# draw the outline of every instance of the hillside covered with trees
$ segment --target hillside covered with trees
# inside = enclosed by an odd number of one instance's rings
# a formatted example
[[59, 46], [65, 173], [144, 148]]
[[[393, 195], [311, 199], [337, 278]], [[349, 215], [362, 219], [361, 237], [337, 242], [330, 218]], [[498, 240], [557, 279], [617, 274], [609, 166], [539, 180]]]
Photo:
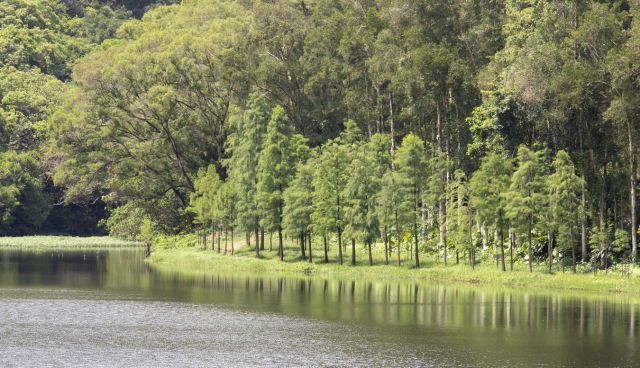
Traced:
[[640, 128], [640, 35], [640, 3], [634, 1], [338, 0], [197, 0], [169, 1], [5, 0], [0, 3], [0, 235], [16, 235], [40, 233], [105, 234], [133, 239], [149, 223], [161, 233], [233, 230], [253, 244], [258, 255], [265, 228], [273, 235], [281, 251], [283, 236], [298, 237], [301, 245], [313, 237], [337, 237], [341, 252], [383, 243], [390, 261], [409, 251], [417, 267], [425, 253], [451, 262], [464, 254], [473, 262], [475, 251], [491, 247], [505, 259], [547, 258], [550, 266], [562, 254], [576, 262], [596, 260], [604, 267], [614, 259], [628, 259], [637, 253], [637, 164]]

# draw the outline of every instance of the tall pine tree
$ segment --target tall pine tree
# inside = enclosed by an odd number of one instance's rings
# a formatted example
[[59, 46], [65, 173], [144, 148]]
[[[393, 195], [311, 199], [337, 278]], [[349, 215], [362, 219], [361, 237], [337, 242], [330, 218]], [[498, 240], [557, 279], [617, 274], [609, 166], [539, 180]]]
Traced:
[[283, 260], [282, 222], [284, 211], [284, 198], [283, 194], [295, 175], [297, 156], [297, 148], [293, 139], [293, 132], [288, 122], [288, 118], [282, 106], [277, 106], [273, 110], [268, 126], [264, 147], [260, 155], [258, 165], [258, 175], [257, 194], [258, 206], [261, 217], [260, 224], [271, 232], [278, 231], [278, 251], [280, 260]]

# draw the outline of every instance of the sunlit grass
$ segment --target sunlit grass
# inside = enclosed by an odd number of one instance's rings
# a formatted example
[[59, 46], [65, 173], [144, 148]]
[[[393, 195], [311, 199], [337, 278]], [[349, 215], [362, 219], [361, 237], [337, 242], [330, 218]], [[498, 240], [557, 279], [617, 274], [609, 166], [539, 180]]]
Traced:
[[590, 264], [580, 265], [576, 274], [572, 273], [570, 267], [563, 268], [556, 263], [552, 273], [548, 272], [547, 264], [534, 262], [533, 273], [529, 273], [527, 265], [523, 260], [516, 262], [512, 272], [507, 261], [505, 273], [497, 266], [491, 250], [485, 253], [479, 252], [476, 267], [473, 271], [467, 260], [460, 256], [458, 265], [454, 253], [449, 255], [448, 265], [444, 266], [442, 257], [432, 255], [420, 254], [421, 267], [417, 269], [408, 252], [401, 253], [401, 266], [397, 267], [397, 254], [393, 253], [389, 258], [389, 264], [385, 265], [383, 245], [374, 246], [373, 257], [373, 266], [368, 266], [368, 254], [364, 246], [356, 245], [356, 266], [351, 266], [351, 244], [349, 243], [343, 253], [343, 265], [339, 265], [337, 245], [331, 240], [329, 255], [329, 263], [324, 263], [322, 239], [314, 239], [313, 250], [313, 263], [302, 260], [300, 246], [289, 240], [284, 244], [284, 261], [278, 260], [275, 238], [273, 244], [273, 251], [269, 251], [269, 240], [265, 239], [265, 250], [260, 252], [260, 258], [255, 258], [255, 248], [246, 246], [244, 241], [235, 240], [237, 248], [231, 257], [229, 243], [227, 255], [223, 254], [225, 238], [221, 238], [221, 254], [217, 250], [212, 251], [210, 241], [205, 251], [202, 244], [197, 244], [195, 234], [175, 237], [155, 239], [152, 249], [152, 262], [163, 262], [202, 270], [229, 269], [260, 271], [277, 271], [329, 275], [341, 277], [365, 277], [374, 279], [405, 278], [506, 285], [571, 290], [584, 290], [640, 293], [640, 268], [633, 267], [628, 278], [619, 266], [606, 271], [600, 270], [594, 277]]
[[81, 237], [59, 236], [26, 236], [24, 237], [0, 237], [0, 247], [5, 248], [14, 248], [39, 250], [52, 249], [70, 249], [93, 248], [112, 248], [139, 247], [144, 244], [138, 242], [119, 239], [108, 237]]

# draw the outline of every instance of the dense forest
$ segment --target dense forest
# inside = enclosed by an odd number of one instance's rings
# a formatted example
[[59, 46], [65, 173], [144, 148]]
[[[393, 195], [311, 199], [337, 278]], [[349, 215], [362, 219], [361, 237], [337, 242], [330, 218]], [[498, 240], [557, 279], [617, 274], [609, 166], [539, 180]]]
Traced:
[[640, 19], [635, 18], [640, 6], [636, 1], [440, 0], [195, 0], [171, 1], [3, 0], [0, 4], [0, 235], [59, 233], [79, 235], [105, 234], [132, 239], [149, 226], [159, 233], [193, 232], [197, 229], [230, 229], [244, 235], [259, 254], [265, 228], [276, 238], [281, 250], [283, 236], [298, 238], [301, 245], [313, 236], [334, 237], [351, 249], [383, 242], [390, 258], [407, 250], [418, 267], [421, 255], [431, 254], [446, 262], [465, 253], [472, 261], [477, 250], [491, 248], [505, 259], [545, 257], [551, 266], [562, 253], [576, 262], [597, 260], [604, 268], [611, 260], [628, 259], [636, 254], [638, 137], [640, 132]]

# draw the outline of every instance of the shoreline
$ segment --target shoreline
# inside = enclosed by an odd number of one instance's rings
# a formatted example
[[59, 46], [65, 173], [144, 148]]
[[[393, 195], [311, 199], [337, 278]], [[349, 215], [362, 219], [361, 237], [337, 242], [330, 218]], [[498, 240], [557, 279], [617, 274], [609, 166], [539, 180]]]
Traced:
[[278, 261], [276, 249], [261, 251], [261, 258], [255, 258], [255, 248], [249, 248], [245, 245], [238, 247], [233, 256], [197, 246], [185, 246], [184, 241], [181, 246], [176, 246], [168, 239], [152, 247], [152, 253], [148, 261], [157, 264], [170, 265], [195, 271], [234, 270], [261, 272], [277, 272], [336, 277], [369, 278], [373, 280], [396, 279], [407, 279], [441, 281], [473, 284], [498, 285], [513, 287], [529, 287], [538, 289], [595, 292], [640, 294], [640, 268], [634, 266], [630, 272], [630, 277], [622, 277], [620, 267], [613, 270], [599, 270], [595, 277], [589, 264], [574, 275], [568, 266], [563, 274], [560, 269], [550, 274], [544, 271], [548, 266], [544, 263], [538, 266], [534, 265], [534, 272], [529, 274], [526, 263], [521, 262], [514, 266], [514, 271], [510, 271], [507, 264], [507, 271], [503, 272], [495, 268], [495, 262], [487, 261], [486, 257], [472, 270], [469, 264], [464, 264], [460, 256], [460, 264], [455, 264], [455, 260], [445, 267], [440, 257], [440, 263], [436, 263], [434, 258], [425, 255], [421, 256], [421, 268], [415, 269], [411, 260], [403, 258], [401, 266], [397, 268], [395, 254], [389, 260], [389, 265], [384, 264], [384, 252], [374, 252], [374, 266], [368, 266], [368, 253], [357, 247], [357, 266], [350, 266], [350, 245], [345, 255], [343, 265], [337, 263], [337, 251], [332, 248], [328, 263], [324, 263], [324, 255], [321, 248], [316, 250], [314, 245], [314, 263], [302, 260], [299, 247], [294, 244], [285, 244], [285, 261]]

